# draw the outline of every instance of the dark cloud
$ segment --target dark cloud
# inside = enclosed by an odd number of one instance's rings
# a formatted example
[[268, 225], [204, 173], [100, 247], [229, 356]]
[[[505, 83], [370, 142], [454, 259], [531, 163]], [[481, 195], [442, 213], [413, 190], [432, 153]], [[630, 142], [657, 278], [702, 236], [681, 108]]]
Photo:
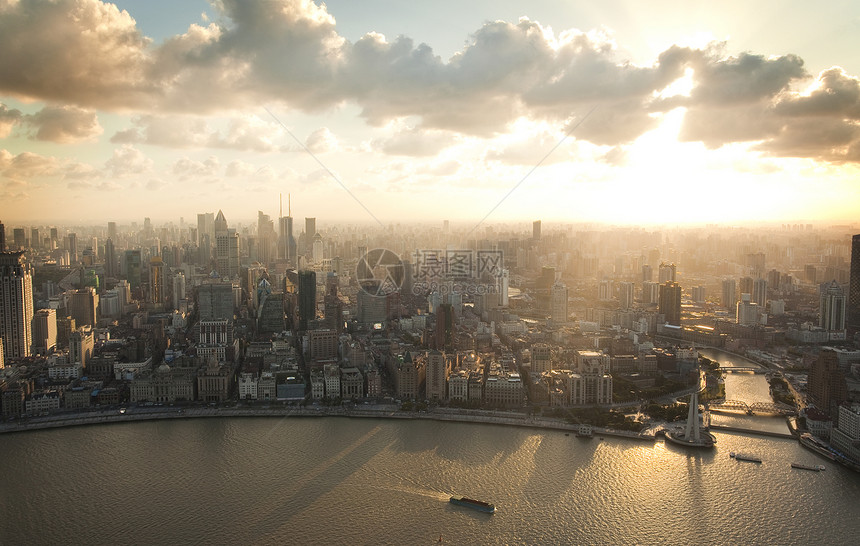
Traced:
[[103, 128], [99, 124], [96, 113], [71, 106], [58, 107], [48, 106], [34, 114], [24, 116], [22, 122], [28, 125], [35, 131], [32, 135], [34, 139], [61, 143], [71, 143], [95, 139], [103, 132]]
[[5, 138], [10, 134], [13, 128], [21, 121], [22, 113], [16, 109], [10, 109], [4, 104], [0, 103], [0, 138]]

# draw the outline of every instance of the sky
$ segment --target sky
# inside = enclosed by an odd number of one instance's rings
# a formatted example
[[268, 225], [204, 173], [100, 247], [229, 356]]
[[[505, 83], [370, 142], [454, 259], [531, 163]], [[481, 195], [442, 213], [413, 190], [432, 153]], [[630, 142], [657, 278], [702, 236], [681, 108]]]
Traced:
[[69, 224], [193, 220], [195, 213], [223, 210], [228, 222], [253, 221], [258, 212], [318, 217], [320, 223], [421, 221], [463, 223], [534, 220], [642, 225], [771, 222], [857, 223], [860, 209], [860, 2], [531, 1], [426, 1], [192, 0], [186, 1], [0, 0], [0, 220], [8, 225]]

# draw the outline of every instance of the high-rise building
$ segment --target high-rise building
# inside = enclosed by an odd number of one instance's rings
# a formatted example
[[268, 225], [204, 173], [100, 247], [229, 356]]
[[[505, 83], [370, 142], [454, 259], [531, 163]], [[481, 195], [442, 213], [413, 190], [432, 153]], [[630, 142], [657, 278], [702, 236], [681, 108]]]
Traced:
[[289, 263], [294, 263], [296, 255], [296, 241], [293, 232], [293, 218], [289, 216], [279, 218], [278, 258], [286, 260]]
[[27, 243], [24, 228], [13, 228], [13, 244], [17, 250], [27, 250]]
[[568, 306], [568, 298], [569, 292], [567, 286], [559, 280], [552, 286], [551, 293], [551, 321], [556, 324], [563, 324], [567, 322], [569, 313]]
[[848, 399], [847, 383], [844, 374], [839, 365], [837, 352], [831, 350], [823, 350], [816, 361], [812, 364], [808, 378], [808, 390], [809, 400], [817, 407], [835, 417], [839, 405]]
[[455, 347], [455, 316], [453, 306], [447, 303], [439, 304], [436, 314], [435, 343], [435, 348], [440, 350], [445, 349], [451, 349]]
[[823, 284], [820, 288], [820, 311], [819, 326], [824, 329], [830, 332], [841, 331], [845, 330], [846, 320], [846, 300], [843, 289], [835, 280], [833, 280], [829, 283]]
[[132, 290], [140, 288], [142, 276], [142, 259], [141, 250], [137, 249], [125, 251], [123, 257], [122, 271]]
[[659, 304], [659, 284], [654, 282], [646, 282], [648, 281], [642, 283], [642, 302], [646, 304]]
[[762, 309], [766, 308], [767, 296], [767, 291], [768, 283], [766, 278], [756, 278], [753, 283], [752, 301], [758, 305]]
[[161, 257], [156, 256], [150, 259], [150, 274], [149, 291], [147, 301], [155, 307], [163, 306], [167, 295], [166, 286], [166, 281], [164, 269], [164, 263]]
[[736, 281], [733, 279], [724, 279], [722, 282], [722, 293], [721, 304], [723, 307], [731, 312], [735, 312], [737, 300], [736, 293]]
[[69, 233], [67, 239], [68, 243], [67, 247], [69, 252], [71, 264], [76, 264], [78, 261], [77, 237], [75, 233]]
[[6, 252], [6, 239], [5, 228], [4, 224], [0, 221], [0, 253]]
[[112, 238], [108, 238], [105, 243], [104, 269], [106, 277], [116, 277], [117, 271], [117, 259], [115, 247]]
[[93, 354], [94, 348], [94, 335], [92, 329], [86, 328], [78, 328], [69, 334], [69, 357], [72, 363], [80, 362], [82, 367], [86, 368], [87, 362]]
[[676, 266], [674, 263], [668, 264], [661, 262], [659, 266], [658, 273], [658, 281], [661, 285], [667, 282], [676, 282]]
[[32, 322], [34, 314], [32, 284], [32, 267], [23, 257], [23, 252], [0, 253], [0, 336], [2, 340], [5, 358], [16, 358], [25, 357], [31, 355], [32, 339]]
[[634, 300], [634, 284], [631, 282], [621, 282], [619, 285], [619, 298], [620, 308], [623, 310], [629, 310], [633, 308]]
[[692, 300], [696, 303], [704, 303], [706, 296], [706, 290], [704, 286], [694, 286], [691, 291]]
[[308, 329], [308, 323], [316, 318], [316, 273], [311, 270], [303, 270], [298, 272], [298, 302], [299, 330], [304, 331]]
[[641, 270], [641, 280], [644, 282], [651, 282], [653, 279], [653, 268], [647, 264], [643, 264]]
[[504, 308], [507, 308], [509, 304], [509, 294], [510, 272], [508, 269], [502, 269], [497, 281], [499, 294], [499, 305]]
[[742, 294], [746, 293], [752, 295], [753, 291], [754, 279], [751, 277], [741, 277], [739, 284], [739, 293]]
[[737, 324], [746, 325], [756, 324], [759, 320], [760, 309], [758, 305], [751, 301], [751, 297], [749, 293], [742, 293], [741, 298], [736, 307], [736, 320]]
[[324, 244], [321, 235], [317, 233], [313, 235], [312, 250], [312, 261], [318, 264], [322, 262], [324, 255]]
[[388, 305], [387, 298], [383, 296], [374, 294], [378, 293], [379, 287], [379, 281], [368, 281], [362, 283], [362, 287], [357, 294], [357, 319], [359, 323], [366, 325], [371, 325], [384, 322], [388, 317]]
[[107, 237], [113, 240], [117, 240], [118, 235], [117, 226], [116, 222], [108, 222], [107, 229]]
[[68, 301], [68, 305], [69, 315], [75, 320], [75, 324], [79, 327], [86, 326], [95, 327], [98, 319], [97, 313], [99, 301], [99, 296], [93, 287], [85, 287], [83, 288], [71, 291]]
[[[203, 248], [204, 244], [210, 245], [212, 240], [214, 240], [214, 213], [200, 213], [197, 215], [198, 221], [197, 233], [198, 237], [197, 245]], [[208, 236], [208, 241], [204, 241], [204, 236]]]
[[306, 217], [305, 220], [304, 245], [303, 254], [311, 257], [313, 249], [313, 238], [316, 233], [316, 219]]
[[200, 320], [214, 320], [227, 319], [232, 321], [234, 313], [233, 298], [233, 290], [232, 283], [214, 279], [209, 282], [202, 284], [198, 289], [198, 307]]
[[659, 292], [659, 297], [658, 312], [664, 315], [666, 323], [671, 325], [680, 326], [681, 314], [681, 288], [676, 282], [668, 281], [660, 285]]
[[540, 373], [552, 371], [552, 351], [550, 346], [544, 343], [537, 343], [532, 345], [530, 352], [530, 360], [531, 358], [530, 371], [533, 373]]
[[172, 297], [173, 309], [181, 309], [181, 303], [185, 301], [186, 297], [186, 279], [184, 273], [179, 271], [174, 274], [172, 281]]
[[849, 325], [853, 328], [860, 328], [860, 233], [852, 237], [851, 257], [849, 281], [848, 308], [847, 316]]
[[540, 241], [541, 237], [541, 220], [537, 220], [533, 222], [533, 233], [532, 238], [535, 242]]
[[57, 346], [57, 317], [55, 309], [41, 309], [35, 312], [32, 329], [33, 345], [34, 352], [38, 352], [43, 354], [51, 352]]
[[239, 277], [240, 255], [239, 236], [233, 228], [228, 230], [219, 232], [216, 236], [216, 269], [219, 275], [225, 278], [232, 279]]
[[450, 371], [449, 361], [446, 357], [445, 353], [436, 350], [432, 350], [427, 354], [426, 373], [426, 397], [430, 400], [445, 400], [447, 397], [447, 382]]

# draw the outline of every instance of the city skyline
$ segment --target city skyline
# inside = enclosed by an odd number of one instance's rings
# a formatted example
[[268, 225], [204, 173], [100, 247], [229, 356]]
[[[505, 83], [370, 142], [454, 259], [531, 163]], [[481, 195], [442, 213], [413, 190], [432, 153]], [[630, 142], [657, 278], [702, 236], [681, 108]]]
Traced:
[[358, 8], [348, 2], [189, 2], [178, 6], [165, 2], [20, 2], [0, 7], [0, 48], [10, 53], [0, 63], [0, 219], [7, 224], [86, 224], [107, 221], [189, 221], [195, 212], [223, 210], [227, 218], [250, 222], [256, 209], [276, 218], [281, 194], [291, 194], [295, 217], [315, 216], [323, 222], [440, 222], [446, 218], [456, 225], [529, 221], [664, 225], [720, 223], [844, 223], [859, 217], [860, 191], [855, 184], [860, 158], [860, 56], [850, 41], [860, 28], [860, 7], [846, 1], [819, 6], [762, 3], [753, 14], [740, 2], [695, 7], [676, 1], [641, 7], [633, 2], [611, 2], [600, 6], [538, 2], [524, 8], [513, 2], [421, 3], [407, 7], [379, 0]]

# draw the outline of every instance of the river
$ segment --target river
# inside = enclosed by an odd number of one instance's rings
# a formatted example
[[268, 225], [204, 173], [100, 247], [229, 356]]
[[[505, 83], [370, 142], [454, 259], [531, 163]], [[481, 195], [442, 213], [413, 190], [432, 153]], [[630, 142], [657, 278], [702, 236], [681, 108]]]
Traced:
[[[585, 440], [560, 432], [475, 424], [338, 418], [214, 418], [117, 424], [7, 434], [0, 438], [0, 457], [4, 469], [0, 490], [0, 544], [91, 544], [431, 544], [439, 539], [456, 544], [584, 544], [661, 543], [673, 544], [854, 543], [860, 531], [860, 476], [833, 464], [821, 473], [790, 469], [789, 462], [824, 463], [794, 441], [717, 432], [718, 447], [711, 451], [689, 451], [672, 445], [612, 438]], [[486, 515], [447, 503], [448, 496], [457, 493], [496, 503], [497, 514]], [[730, 450], [760, 454], [764, 464], [741, 463], [727, 457]]]

